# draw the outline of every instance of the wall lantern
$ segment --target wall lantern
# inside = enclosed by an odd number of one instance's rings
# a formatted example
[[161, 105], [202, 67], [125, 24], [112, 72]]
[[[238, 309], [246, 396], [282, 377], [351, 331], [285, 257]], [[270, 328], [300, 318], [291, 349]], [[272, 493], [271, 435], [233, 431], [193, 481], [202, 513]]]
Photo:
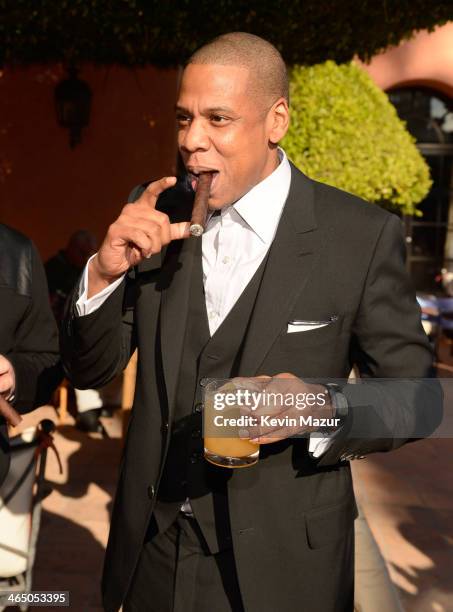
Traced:
[[58, 83], [55, 89], [55, 101], [57, 117], [59, 125], [65, 128], [69, 129], [70, 139], [70, 147], [73, 148], [81, 141], [81, 134], [82, 128], [86, 127], [89, 122], [92, 93], [90, 88], [87, 83], [77, 78], [77, 69], [73, 66], [68, 69], [68, 78]]

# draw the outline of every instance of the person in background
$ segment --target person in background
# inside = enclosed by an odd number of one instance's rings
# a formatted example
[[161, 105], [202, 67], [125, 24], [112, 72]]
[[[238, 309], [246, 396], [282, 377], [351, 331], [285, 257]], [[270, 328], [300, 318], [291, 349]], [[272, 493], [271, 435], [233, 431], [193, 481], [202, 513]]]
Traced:
[[[97, 240], [93, 233], [86, 229], [79, 229], [71, 235], [65, 248], [45, 262], [45, 268], [49, 290], [50, 303], [58, 324], [60, 324], [63, 317], [63, 313], [66, 300], [76, 284], [88, 260], [95, 252], [97, 248]], [[75, 389], [77, 412], [76, 427], [82, 431], [91, 432], [101, 432], [102, 428], [99, 418], [103, 405], [103, 400], [98, 390], [90, 389], [83, 390]]]
[[[46, 278], [39, 255], [31, 240], [8, 226], [0, 223], [0, 306], [1, 310], [0, 325], [0, 394], [20, 413], [25, 413], [48, 402], [53, 392], [60, 382], [63, 376], [59, 355], [57, 327], [48, 302]], [[0, 485], [7, 475], [10, 459], [6, 421], [0, 416]]]
[[93, 233], [85, 229], [80, 229], [73, 233], [70, 237], [66, 247], [62, 249], [55, 255], [46, 261], [45, 268], [49, 290], [49, 295], [52, 309], [58, 324], [62, 319], [64, 306], [67, 298], [73, 289], [79, 278], [90, 256], [96, 252], [97, 246], [97, 240]]

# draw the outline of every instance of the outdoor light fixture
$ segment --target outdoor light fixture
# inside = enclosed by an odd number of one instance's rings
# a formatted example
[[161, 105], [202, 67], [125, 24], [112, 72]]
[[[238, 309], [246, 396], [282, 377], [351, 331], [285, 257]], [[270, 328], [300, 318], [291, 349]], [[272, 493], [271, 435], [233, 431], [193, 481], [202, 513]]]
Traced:
[[81, 130], [88, 125], [89, 121], [92, 93], [90, 88], [87, 83], [77, 78], [77, 69], [72, 65], [68, 70], [68, 78], [59, 82], [55, 89], [55, 101], [57, 117], [59, 125], [65, 128], [69, 129], [70, 139], [70, 147], [73, 148], [81, 141]]

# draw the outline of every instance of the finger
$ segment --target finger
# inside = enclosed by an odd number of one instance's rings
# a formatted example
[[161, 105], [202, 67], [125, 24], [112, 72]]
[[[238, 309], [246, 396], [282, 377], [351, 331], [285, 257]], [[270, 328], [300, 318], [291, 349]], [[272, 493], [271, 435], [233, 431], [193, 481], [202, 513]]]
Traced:
[[276, 375], [272, 378], [283, 379], [290, 379], [297, 378], [294, 374], [288, 373], [281, 373]]
[[140, 225], [139, 229], [141, 229], [148, 237], [151, 243], [151, 247], [152, 253], [157, 253], [161, 251], [162, 247], [162, 230], [160, 225], [152, 221], [143, 220], [143, 225]]
[[255, 377], [236, 377], [232, 379], [232, 381], [237, 389], [247, 389], [251, 391], [260, 391], [265, 388], [264, 381], [263, 379], [269, 379], [270, 377], [259, 376]]
[[18, 425], [22, 420], [22, 418], [16, 411], [5, 399], [0, 396], [0, 415], [2, 415], [10, 425], [14, 427]]
[[255, 415], [258, 422], [249, 428], [250, 439], [253, 441], [259, 441], [259, 443], [285, 439], [313, 431], [313, 427], [300, 417], [305, 415], [299, 411], [295, 411], [293, 406], [286, 407], [281, 411], [273, 414], [268, 411]]
[[147, 203], [150, 207], [155, 208], [157, 200], [160, 194], [167, 189], [175, 185], [177, 180], [175, 176], [169, 176], [153, 182], [149, 185], [143, 193], [138, 200], [139, 203]]
[[249, 435], [249, 439], [253, 442], [257, 443], [261, 443], [261, 440], [272, 439], [275, 437], [281, 439], [278, 435], [282, 436], [281, 427], [276, 426], [273, 428], [270, 426], [261, 425], [257, 424], [258, 425], [249, 426], [248, 431]]
[[170, 224], [170, 239], [172, 240], [188, 238], [190, 237], [190, 232], [189, 230], [190, 226], [190, 222], [180, 222], [178, 223], [174, 223]]
[[153, 221], [160, 225], [161, 231], [161, 239], [163, 244], [168, 244], [172, 239], [171, 234], [171, 230], [169, 216], [165, 213], [159, 211], [153, 210]]
[[260, 433], [250, 430], [250, 441], [255, 443], [266, 444], [294, 437], [299, 434], [304, 433], [305, 429], [299, 425], [288, 425], [283, 427], [269, 428], [261, 428]]
[[258, 379], [254, 377], [236, 377], [232, 379], [234, 392], [245, 392], [249, 393], [247, 401], [246, 401], [240, 405], [240, 411], [241, 415], [248, 415], [255, 412], [256, 409], [259, 408], [259, 399], [264, 387], [264, 381]]
[[155, 224], [160, 228], [161, 234], [160, 239], [163, 244], [167, 244], [171, 241], [177, 239], [190, 238], [190, 222], [180, 222], [171, 224], [162, 217], [154, 219], [151, 221], [140, 217], [133, 220], [138, 222], [145, 231], [152, 229], [150, 224]]
[[144, 220], [163, 226], [169, 225], [170, 222], [167, 214], [149, 207], [149, 205], [143, 203], [133, 202], [125, 205], [121, 212], [120, 219], [125, 224], [134, 224]]
[[254, 443], [261, 444], [267, 444], [276, 442], [295, 437], [305, 432], [303, 429], [298, 429], [289, 427], [287, 428], [274, 430], [270, 432], [264, 433], [258, 436], [254, 437], [250, 437], [250, 441]]
[[[160, 244], [168, 244], [171, 239], [170, 225], [169, 223], [168, 216], [164, 214], [157, 216], [155, 213], [159, 211], [153, 211], [153, 215], [151, 219], [147, 217], [133, 216], [129, 214], [125, 214], [122, 219], [123, 223], [131, 227], [137, 227], [142, 230], [153, 240], [157, 239]], [[153, 245], [153, 251], [157, 252], [160, 250]], [[141, 208], [141, 213], [145, 212], [142, 206]]]
[[[259, 376], [257, 377], [236, 377], [231, 380], [234, 388], [234, 392], [245, 392], [242, 396], [242, 400], [239, 404], [240, 410], [240, 414], [246, 416], [251, 414], [254, 415], [256, 410], [260, 411], [261, 407], [262, 394], [267, 382], [270, 377], [264, 376]], [[248, 392], [248, 396], [243, 395]]]
[[252, 438], [251, 437], [250, 442], [261, 445], [275, 443], [283, 440], [287, 438], [285, 437], [260, 437], [258, 438]]
[[148, 234], [141, 229], [140, 228], [124, 226], [121, 230], [121, 236], [122, 240], [129, 242], [132, 249], [138, 249], [142, 258], [146, 258], [150, 257], [153, 251], [153, 246], [152, 241]]
[[305, 385], [300, 379], [290, 374], [279, 374], [273, 377], [271, 381], [269, 381], [266, 387], [267, 394], [273, 393], [281, 395], [285, 398], [285, 401], [291, 396], [295, 397], [297, 393], [299, 393], [305, 390]]

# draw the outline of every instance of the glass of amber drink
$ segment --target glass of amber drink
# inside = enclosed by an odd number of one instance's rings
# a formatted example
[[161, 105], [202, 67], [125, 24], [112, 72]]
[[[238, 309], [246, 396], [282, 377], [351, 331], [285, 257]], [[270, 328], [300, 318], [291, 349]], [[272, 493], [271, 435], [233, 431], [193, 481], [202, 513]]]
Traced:
[[208, 383], [204, 390], [203, 430], [204, 440], [204, 456], [206, 460], [215, 465], [228, 468], [235, 468], [248, 467], [257, 463], [259, 456], [259, 444], [250, 441], [244, 434], [247, 429], [247, 417], [241, 411], [241, 407], [233, 402], [236, 388], [232, 381], [213, 380]]

